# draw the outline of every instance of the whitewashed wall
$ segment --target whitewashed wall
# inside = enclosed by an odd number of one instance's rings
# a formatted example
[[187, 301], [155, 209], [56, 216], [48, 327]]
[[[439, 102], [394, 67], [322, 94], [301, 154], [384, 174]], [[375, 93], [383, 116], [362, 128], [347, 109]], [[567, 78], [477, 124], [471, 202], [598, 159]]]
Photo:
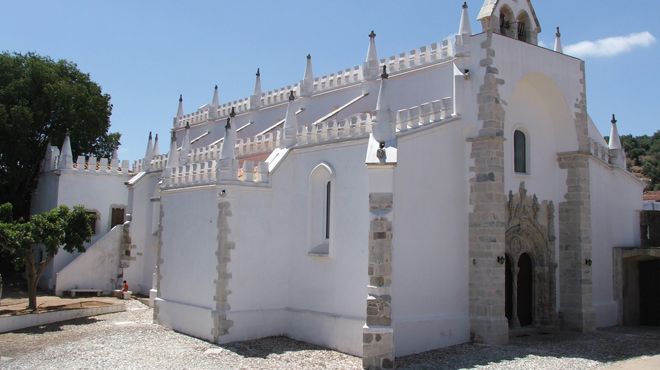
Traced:
[[397, 356], [401, 356], [469, 341], [468, 270], [468, 220], [469, 188], [466, 184], [467, 174], [466, 143], [462, 121], [453, 121], [446, 124], [400, 138], [398, 142], [398, 164], [395, 171], [394, 197], [392, 310]]
[[592, 255], [593, 306], [596, 313], [597, 327], [613, 326], [617, 324], [618, 305], [614, 299], [613, 278], [613, 247], [639, 247], [641, 243], [640, 238], [640, 211], [642, 207], [642, 193], [645, 185], [632, 175], [616, 168], [612, 168], [599, 160], [593, 159], [590, 164], [591, 193]]
[[217, 227], [218, 207], [218, 191], [212, 186], [203, 189], [176, 191], [163, 195], [161, 199], [163, 210], [163, 227], [160, 272], [160, 288], [156, 302], [159, 322], [168, 327], [207, 340], [212, 340], [213, 321], [211, 313], [215, 308], [214, 300], [217, 258], [215, 254], [218, 246], [218, 231]]
[[143, 174], [139, 180], [128, 186], [129, 198], [129, 206], [126, 212], [131, 214], [130, 235], [132, 245], [136, 246], [131, 251], [132, 260], [128, 262], [129, 267], [124, 269], [124, 277], [132, 291], [147, 294], [152, 287], [152, 278], [156, 263], [156, 251], [158, 240], [159, 209], [160, 205], [159, 194], [159, 180], [161, 171]]
[[[127, 207], [128, 192], [124, 183], [129, 176], [112, 174], [92, 173], [70, 170], [58, 170], [42, 174], [38, 187], [33, 198], [32, 213], [37, 213], [49, 210], [59, 205], [66, 205], [72, 207], [78, 205], [82, 205], [88, 210], [97, 212], [96, 232], [88, 246], [93, 244], [110, 230], [111, 218], [111, 208], [116, 207]], [[55, 289], [55, 274], [77, 257], [78, 253], [68, 253], [61, 250], [56, 255], [51, 265], [41, 278], [40, 286], [49, 289]]]
[[107, 294], [117, 288], [117, 275], [119, 263], [120, 251], [120, 245], [123, 232], [123, 225], [117, 225], [100, 239], [62, 269], [55, 274], [55, 294], [62, 295], [64, 291], [72, 289], [98, 289]]

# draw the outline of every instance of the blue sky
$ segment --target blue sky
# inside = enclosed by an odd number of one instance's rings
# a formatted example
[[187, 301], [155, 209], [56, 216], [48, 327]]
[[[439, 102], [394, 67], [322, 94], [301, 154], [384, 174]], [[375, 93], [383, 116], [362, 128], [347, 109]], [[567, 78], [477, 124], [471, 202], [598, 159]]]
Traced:
[[[137, 159], [143, 155], [148, 131], [155, 131], [166, 139], [176, 110], [179, 93], [183, 93], [186, 113], [210, 101], [214, 84], [220, 85], [221, 103], [249, 96], [253, 87], [255, 69], [260, 66], [264, 91], [295, 83], [303, 76], [306, 53], [312, 53], [315, 76], [329, 74], [361, 63], [366, 55], [369, 30], [376, 30], [379, 58], [392, 55], [440, 40], [457, 31], [462, 1], [454, 0], [366, 1], [346, 0], [325, 1], [297, 0], [259, 2], [247, 0], [236, 1], [202, 0], [183, 1], [127, 0], [100, 1], [84, 0], [21, 0], [3, 2], [0, 26], [0, 50], [24, 53], [31, 51], [57, 59], [64, 58], [75, 62], [112, 96], [113, 110], [111, 130], [122, 132], [121, 159]], [[564, 46], [580, 44], [571, 49], [587, 61], [588, 110], [601, 131], [608, 135], [610, 114], [617, 113], [621, 134], [651, 134], [660, 128], [660, 74], [659, 27], [660, 2], [653, 0], [616, 1], [612, 0], [535, 0], [534, 5], [543, 29], [540, 39], [546, 45], [553, 45], [555, 26], [561, 26]], [[483, 0], [468, 1], [474, 32], [481, 29], [475, 19]]]

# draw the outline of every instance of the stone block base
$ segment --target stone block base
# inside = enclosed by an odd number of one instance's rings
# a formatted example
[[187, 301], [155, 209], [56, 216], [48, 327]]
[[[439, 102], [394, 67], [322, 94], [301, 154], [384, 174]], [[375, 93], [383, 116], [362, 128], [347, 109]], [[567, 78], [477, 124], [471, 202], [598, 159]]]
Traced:
[[500, 345], [507, 344], [509, 339], [509, 334], [508, 321], [506, 317], [498, 318], [482, 318], [471, 318], [471, 338], [473, 342], [494, 345]]
[[595, 330], [596, 326], [596, 315], [594, 309], [577, 310], [563, 309], [560, 313], [561, 325], [562, 330], [571, 330], [583, 332], [589, 332]]
[[365, 325], [363, 328], [363, 369], [390, 369], [394, 368], [394, 342], [393, 329], [388, 327], [369, 327]]

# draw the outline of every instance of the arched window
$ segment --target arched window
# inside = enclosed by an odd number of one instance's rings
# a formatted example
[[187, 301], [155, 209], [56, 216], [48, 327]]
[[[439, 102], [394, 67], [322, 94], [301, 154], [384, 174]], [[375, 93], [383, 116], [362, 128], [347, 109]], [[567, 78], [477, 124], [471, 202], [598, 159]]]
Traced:
[[511, 9], [507, 6], [503, 6], [500, 11], [500, 34], [506, 36], [511, 36], [511, 25], [514, 17]]
[[514, 131], [514, 171], [517, 173], [527, 173], [527, 139], [525, 134], [519, 130]]
[[333, 214], [332, 197], [334, 172], [329, 165], [325, 163], [321, 163], [314, 168], [311, 173], [309, 179], [309, 232], [310, 248], [309, 253], [316, 255], [328, 255], [330, 244], [332, 238]]
[[517, 38], [518, 40], [526, 42], [529, 42], [529, 33], [528, 28], [530, 24], [530, 22], [529, 17], [527, 13], [523, 11], [518, 17]]

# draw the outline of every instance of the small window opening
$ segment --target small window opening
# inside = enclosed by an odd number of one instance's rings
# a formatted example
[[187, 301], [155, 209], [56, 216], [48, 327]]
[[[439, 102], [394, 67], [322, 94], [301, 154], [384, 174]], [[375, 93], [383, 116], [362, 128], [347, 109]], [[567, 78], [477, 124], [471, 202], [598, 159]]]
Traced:
[[326, 189], [325, 210], [325, 239], [329, 239], [330, 235], [330, 213], [331, 207], [330, 209], [331, 201], [331, 183], [329, 180], [326, 185]]
[[526, 137], [524, 133], [517, 129], [514, 133], [514, 171], [517, 173], [527, 173], [526, 142]]

